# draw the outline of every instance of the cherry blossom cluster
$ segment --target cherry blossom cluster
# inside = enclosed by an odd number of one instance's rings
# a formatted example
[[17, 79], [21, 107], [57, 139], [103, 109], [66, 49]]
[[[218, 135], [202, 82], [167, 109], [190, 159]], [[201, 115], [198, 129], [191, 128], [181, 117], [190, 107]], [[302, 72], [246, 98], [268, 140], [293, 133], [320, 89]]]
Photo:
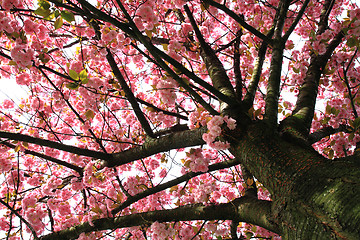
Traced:
[[23, 2], [20, 0], [2, 0], [0, 4], [2, 7], [3, 8], [8, 11], [13, 8], [21, 8], [23, 6]]
[[219, 140], [217, 142], [217, 138], [221, 136], [222, 130], [222, 126], [225, 122], [230, 131], [236, 128], [236, 121], [233, 119], [227, 116], [224, 117], [220, 116], [214, 116], [211, 120], [207, 122], [208, 133], [203, 134], [203, 140], [211, 147], [217, 150], [223, 150], [228, 149], [230, 145], [227, 141], [223, 142]]
[[189, 166], [190, 170], [194, 172], [204, 172], [208, 171], [208, 166], [210, 162], [210, 159], [205, 157], [204, 156], [202, 153], [202, 148], [192, 148], [189, 153], [187, 153], [190, 163]]
[[196, 109], [196, 110], [191, 112], [189, 115], [189, 120], [188, 125], [190, 129], [194, 129], [199, 127], [201, 126], [205, 126], [209, 117], [209, 116], [208, 112], [204, 111], [202, 110], [204, 109]]
[[198, 185], [200, 186], [193, 191], [194, 197], [196, 202], [207, 202], [209, 199], [211, 194], [217, 190], [218, 190], [216, 186], [216, 185], [209, 183], [205, 183], [200, 185]]
[[137, 13], [139, 17], [136, 17], [134, 20], [135, 24], [136, 24], [140, 31], [147, 30], [151, 31], [158, 22], [158, 17], [153, 13], [155, 12], [153, 8], [155, 8], [154, 7], [149, 0], [147, 3], [140, 6], [137, 12]]
[[160, 223], [156, 221], [151, 225], [152, 235], [152, 239], [157, 240], [167, 239], [168, 238], [174, 236], [175, 232], [175, 230], [169, 226], [165, 225], [167, 224]]
[[176, 89], [177, 84], [174, 79], [169, 78], [165, 78], [167, 79], [159, 80], [158, 82], [156, 86], [156, 87], [159, 91], [160, 99], [166, 104], [164, 105], [170, 106], [174, 105], [175, 102], [177, 97], [176, 93], [174, 89]]
[[0, 159], [0, 173], [7, 172], [11, 170], [12, 166], [12, 154], [10, 154], [6, 148], [2, 147], [0, 149], [1, 158]]
[[178, 41], [174, 40], [170, 40], [168, 47], [168, 51], [167, 52], [171, 57], [180, 62], [182, 62], [181, 61], [183, 57], [178, 53], [185, 52], [185, 47]]
[[353, 10], [349, 10], [348, 14], [350, 18], [352, 21], [350, 27], [349, 25], [350, 29], [348, 31], [348, 33], [354, 36], [360, 37], [360, 11], [359, 9], [355, 9]]
[[25, 46], [21, 44], [18, 44], [14, 46], [11, 51], [11, 56], [14, 62], [20, 67], [24, 69], [32, 65], [32, 60], [34, 59], [34, 55], [35, 51], [33, 49], [29, 48], [25, 45]]

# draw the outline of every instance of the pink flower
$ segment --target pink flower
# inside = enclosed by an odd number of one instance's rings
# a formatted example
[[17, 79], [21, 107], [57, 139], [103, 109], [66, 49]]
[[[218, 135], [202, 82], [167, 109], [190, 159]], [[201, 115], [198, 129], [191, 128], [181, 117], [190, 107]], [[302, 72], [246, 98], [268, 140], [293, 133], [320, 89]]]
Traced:
[[25, 69], [26, 68], [32, 65], [32, 61], [34, 57], [34, 51], [33, 49], [29, 49], [25, 46], [21, 45], [15, 45], [15, 47], [11, 49], [11, 56], [14, 62], [20, 67]]
[[189, 153], [187, 153], [188, 156], [191, 162], [189, 166], [192, 172], [204, 172], [208, 171], [208, 166], [210, 162], [209, 158], [204, 158], [203, 154], [202, 153], [202, 149], [200, 148], [195, 148], [197, 149], [192, 148]]
[[234, 130], [236, 127], [236, 120], [232, 118], [229, 118], [227, 115], [226, 117], [225, 115], [224, 120], [227, 124], [227, 126], [230, 130]]
[[141, 7], [139, 7], [138, 12], [139, 15], [143, 18], [145, 18], [151, 15], [153, 15], [153, 11], [151, 7], [146, 5], [141, 5]]
[[157, 240], [167, 239], [169, 237], [173, 236], [175, 233], [174, 229], [166, 226], [165, 224], [157, 222], [155, 222], [151, 225], [152, 235], [152, 239]]
[[110, 31], [105, 30], [101, 32], [103, 33], [102, 36], [102, 40], [106, 42], [107, 43], [111, 41], [116, 38], [117, 34], [118, 33], [114, 30], [110, 30]]
[[215, 116], [207, 123], [208, 133], [203, 134], [203, 140], [211, 147], [218, 150], [222, 150], [226, 149], [230, 147], [230, 144], [227, 142], [215, 141], [217, 137], [219, 137], [220, 136], [222, 131], [221, 126], [224, 122], [227, 124], [228, 128], [232, 130], [236, 128], [236, 122], [234, 119], [230, 118], [227, 116], [224, 117], [220, 116]]
[[6, 158], [2, 157], [0, 159], [0, 172], [2, 173], [10, 171], [12, 167], [12, 163], [10, 158]]
[[165, 178], [167, 175], [167, 171], [165, 168], [161, 170], [159, 174], [160, 179], [161, 178]]
[[37, 31], [38, 27], [38, 25], [29, 19], [25, 20], [24, 24], [24, 28], [25, 32], [31, 34], [31, 33], [35, 33]]
[[2, 0], [1, 6], [6, 10], [8, 11], [13, 8], [18, 8], [22, 6], [22, 5], [21, 1], [17, 0]]
[[6, 109], [9, 109], [14, 107], [14, 102], [8, 99], [5, 99], [3, 102], [2, 106]]
[[22, 202], [22, 206], [25, 210], [26, 209], [30, 207], [35, 207], [35, 205], [37, 201], [35, 194], [31, 194], [33, 193], [26, 195], [27, 196], [23, 198]]
[[190, 23], [182, 23], [182, 28], [181, 30], [184, 36], [187, 36], [193, 29]]

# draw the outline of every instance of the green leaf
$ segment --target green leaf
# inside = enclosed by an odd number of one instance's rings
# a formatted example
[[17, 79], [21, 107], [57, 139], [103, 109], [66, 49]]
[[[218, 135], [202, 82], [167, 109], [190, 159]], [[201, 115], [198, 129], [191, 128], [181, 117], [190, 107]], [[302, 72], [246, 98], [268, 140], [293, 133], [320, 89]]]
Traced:
[[38, 54], [40, 55], [38, 56], [40, 60], [44, 63], [47, 63], [49, 60], [49, 58], [46, 58], [44, 53], [40, 53], [42, 54]]
[[99, 214], [103, 212], [102, 211], [100, 207], [96, 206], [96, 207], [91, 208], [91, 211]]
[[50, 3], [48, 1], [42, 0], [38, 2], [39, 7], [44, 8], [42, 9], [48, 10], [50, 7]]
[[246, 238], [249, 239], [253, 236], [253, 233], [251, 232], [245, 232]]
[[201, 5], [201, 9], [202, 11], [206, 11], [210, 6], [211, 5], [207, 2], [202, 2]]
[[26, 43], [27, 42], [27, 38], [25, 33], [22, 29], [22, 31], [20, 31], [20, 36], [19, 36], [23, 43]]
[[56, 30], [62, 27], [63, 23], [63, 19], [60, 17], [58, 17], [54, 23], [55, 30]]
[[352, 134], [351, 132], [348, 138], [350, 142], [351, 141], [354, 139], [355, 135], [355, 134], [353, 131]]
[[50, 15], [51, 13], [52, 12], [48, 9], [45, 9], [41, 7], [37, 8], [34, 12], [34, 14], [44, 17], [46, 17]]
[[293, 67], [293, 71], [296, 73], [299, 73], [300, 71], [300, 69]]
[[355, 119], [353, 123], [353, 125], [354, 129], [358, 129], [360, 126], [360, 117], [359, 117]]
[[347, 46], [351, 48], [359, 45], [359, 40], [357, 38], [353, 37], [349, 39], [348, 39], [346, 43]]
[[327, 105], [325, 111], [326, 114], [331, 114], [332, 107], [329, 105]]
[[331, 113], [335, 115], [336, 117], [340, 112], [340, 110], [335, 108], [336, 107], [332, 107], [331, 109]]
[[160, 44], [162, 45], [164, 50], [167, 51], [168, 51], [168, 44]]
[[15, 61], [11, 60], [10, 60], [8, 64], [8, 65], [12, 66], [16, 66], [17, 64]]
[[51, 12], [48, 16], [44, 17], [45, 20], [51, 20], [55, 18], [55, 12]]
[[79, 79], [79, 76], [77, 72], [71, 69], [69, 71], [69, 75], [72, 79], [77, 80]]
[[182, 80], [183, 80], [185, 84], [189, 85], [189, 79], [186, 78], [182, 78]]
[[19, 38], [20, 36], [21, 35], [17, 32], [14, 32], [10, 34], [15, 38]]
[[79, 85], [76, 83], [70, 82], [72, 83], [67, 83], [66, 86], [67, 87], [70, 89], [74, 90], [78, 89]]
[[260, 116], [262, 111], [260, 107], [259, 109], [255, 110], [254, 114], [256, 118], [257, 117]]
[[325, 117], [325, 118], [321, 120], [321, 124], [325, 125], [326, 124], [329, 122], [330, 118], [331, 117]]
[[65, 11], [61, 11], [61, 15], [63, 19], [70, 23], [73, 21], [75, 21], [75, 19], [74, 14], [68, 11], [64, 10]]
[[57, 19], [60, 15], [61, 17], [61, 12], [58, 10], [57, 9], [54, 13], [54, 15]]
[[316, 38], [316, 34], [314, 30], [311, 30], [309, 37], [313, 40], [317, 39]]
[[288, 45], [287, 49], [289, 50], [293, 49], [295, 45], [292, 43]]
[[85, 69], [83, 70], [79, 73], [79, 77], [82, 82], [85, 83], [84, 81], [87, 81], [86, 84], [88, 81], [87, 71]]
[[86, 84], [90, 81], [88, 80], [90, 79], [86, 78], [80, 81], [84, 84]]

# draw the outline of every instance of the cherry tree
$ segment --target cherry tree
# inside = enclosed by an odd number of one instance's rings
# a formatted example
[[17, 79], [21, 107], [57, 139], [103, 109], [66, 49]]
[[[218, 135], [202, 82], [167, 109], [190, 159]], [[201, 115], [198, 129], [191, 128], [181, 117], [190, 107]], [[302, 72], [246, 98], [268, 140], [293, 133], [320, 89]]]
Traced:
[[360, 68], [359, 64], [360, 22], [360, 8], [354, 0], [343, 0], [96, 0], [1, 0], [0, 23], [0, 69], [2, 90], [6, 92], [6, 82], [14, 81], [29, 92], [20, 100], [5, 99], [0, 106], [0, 182], [0, 236], [7, 239], [277, 239], [359, 239], [360, 209], [360, 162], [359, 158], [360, 138]]

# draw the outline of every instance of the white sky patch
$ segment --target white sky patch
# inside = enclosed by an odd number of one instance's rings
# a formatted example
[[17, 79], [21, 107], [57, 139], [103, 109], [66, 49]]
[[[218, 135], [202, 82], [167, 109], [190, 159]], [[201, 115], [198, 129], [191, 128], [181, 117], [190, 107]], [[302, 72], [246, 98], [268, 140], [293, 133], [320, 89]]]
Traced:
[[13, 78], [0, 78], [0, 100], [1, 104], [5, 99], [13, 100], [16, 104], [20, 104], [21, 99], [27, 98], [29, 94], [29, 91], [27, 87], [18, 85], [15, 79]]

